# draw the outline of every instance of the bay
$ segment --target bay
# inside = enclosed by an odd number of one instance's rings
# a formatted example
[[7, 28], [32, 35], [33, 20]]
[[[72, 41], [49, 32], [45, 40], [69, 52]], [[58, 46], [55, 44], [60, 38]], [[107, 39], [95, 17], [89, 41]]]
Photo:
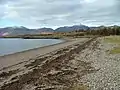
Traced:
[[0, 41], [0, 56], [11, 54], [18, 52], [20, 52], [32, 49], [46, 46], [57, 44], [63, 42], [63, 40], [55, 39], [19, 39], [21, 38], [7, 39], [1, 38]]

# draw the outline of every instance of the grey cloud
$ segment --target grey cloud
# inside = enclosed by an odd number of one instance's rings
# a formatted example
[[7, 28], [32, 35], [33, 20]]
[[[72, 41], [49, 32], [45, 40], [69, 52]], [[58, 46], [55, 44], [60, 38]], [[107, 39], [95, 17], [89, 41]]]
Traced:
[[[93, 25], [99, 25], [103, 24], [107, 25], [110, 24], [119, 23], [120, 19], [119, 20], [120, 11], [119, 13], [120, 7], [120, 1], [118, 0], [90, 0], [87, 2], [88, 0], [73, 0], [75, 1], [67, 0], [3, 0], [0, 3], [4, 3], [4, 5], [8, 5], [10, 7], [8, 7], [3, 6], [6, 8], [1, 11], [0, 12], [0, 17], [4, 17], [6, 19], [10, 19], [15, 21], [20, 22], [24, 25], [29, 26], [40, 26], [44, 25], [49, 26], [66, 25], [77, 24], [81, 23]], [[4, 13], [7, 12], [7, 14]], [[1, 6], [0, 8], [1, 10]]]

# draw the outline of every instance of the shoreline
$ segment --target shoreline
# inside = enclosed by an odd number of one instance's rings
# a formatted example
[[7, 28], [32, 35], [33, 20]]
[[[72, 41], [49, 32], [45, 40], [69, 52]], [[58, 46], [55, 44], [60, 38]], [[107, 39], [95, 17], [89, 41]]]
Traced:
[[61, 42], [56, 44], [48, 45], [40, 47], [34, 48], [28, 50], [20, 51], [13, 53], [0, 56], [0, 58], [3, 57], [9, 56], [21, 53], [28, 52], [32, 50], [34, 50], [42, 48], [46, 48], [47, 47], [56, 45], [64, 43], [70, 41], [66, 39], [59, 39], [63, 41]]
[[80, 41], [81, 42], [85, 41], [86, 40], [88, 39], [86, 38], [80, 38], [80, 40], [78, 39], [79, 40], [75, 39], [77, 40], [73, 39], [63, 39], [64, 41], [63, 42], [52, 45], [47, 46], [43, 47], [41, 47], [37, 48], [24, 51], [15, 53], [13, 54], [6, 55], [4, 56], [0, 56], [0, 71], [4, 69], [9, 68], [11, 66], [16, 65], [20, 63], [28, 61], [36, 58], [49, 53], [60, 49], [76, 43]]
[[104, 37], [95, 37], [97, 38], [93, 38], [82, 40], [77, 40], [76, 39], [77, 43], [74, 42], [67, 46], [60, 49], [36, 58], [30, 62], [24, 63], [14, 66], [12, 70], [11, 69], [10, 71], [11, 67], [4, 71], [0, 73], [0, 90], [97, 90], [101, 89], [102, 90], [106, 89], [111, 90], [111, 89], [118, 90], [120, 89], [119, 85], [120, 83], [119, 79], [120, 73], [119, 71], [120, 67], [120, 54], [112, 54], [110, 53], [113, 48], [116, 48], [116, 45], [119, 45], [118, 40], [117, 43], [113, 43], [111, 40], [109, 44]]
[[[93, 71], [97, 71], [92, 67], [91, 67], [90, 63], [85, 62], [76, 60], [76, 56], [77, 56], [86, 48], [91, 44], [91, 42], [95, 40], [95, 38], [80, 38], [78, 39], [73, 39], [69, 42], [66, 42], [66, 43], [53, 46], [54, 50], [55, 49], [57, 50], [51, 51], [47, 54], [34, 58], [33, 60], [29, 60], [28, 62], [22, 63], [21, 64], [10, 67], [2, 71], [0, 71], [1, 72], [0, 77], [1, 75], [1, 79], [0, 86], [1, 90], [11, 90], [15, 89], [20, 90], [35, 90], [36, 87], [36, 90], [42, 89], [44, 90], [51, 89], [55, 88], [55, 90], [71, 90], [69, 89], [76, 79], [78, 77], [82, 77], [83, 74], [89, 73]], [[19, 84], [19, 88], [18, 86]], [[61, 88], [63, 89], [60, 89]]]

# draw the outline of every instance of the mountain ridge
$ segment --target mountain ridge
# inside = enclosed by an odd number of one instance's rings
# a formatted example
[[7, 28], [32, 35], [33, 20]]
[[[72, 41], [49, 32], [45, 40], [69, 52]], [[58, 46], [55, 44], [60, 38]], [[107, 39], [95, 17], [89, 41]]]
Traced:
[[49, 28], [43, 27], [45, 28], [31, 29], [27, 28], [23, 26], [17, 27], [10, 27], [0, 28], [0, 35], [1, 37], [4, 33], [8, 33], [8, 35], [19, 35], [32, 34], [37, 34], [43, 32], [69, 32], [77, 30], [87, 30], [90, 28], [88, 26], [82, 25], [72, 25], [74, 26], [69, 26], [59, 27], [56, 29]]

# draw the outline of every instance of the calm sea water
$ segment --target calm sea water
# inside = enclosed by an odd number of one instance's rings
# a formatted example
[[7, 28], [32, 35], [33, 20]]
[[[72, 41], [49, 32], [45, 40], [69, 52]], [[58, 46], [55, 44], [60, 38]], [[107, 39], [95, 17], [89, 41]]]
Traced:
[[13, 54], [14, 53], [23, 51], [36, 48], [41, 47], [42, 47], [55, 44], [63, 42], [63, 40], [53, 39], [21, 39], [15, 38], [17, 39], [0, 39], [0, 56], [6, 55], [9, 54]]

